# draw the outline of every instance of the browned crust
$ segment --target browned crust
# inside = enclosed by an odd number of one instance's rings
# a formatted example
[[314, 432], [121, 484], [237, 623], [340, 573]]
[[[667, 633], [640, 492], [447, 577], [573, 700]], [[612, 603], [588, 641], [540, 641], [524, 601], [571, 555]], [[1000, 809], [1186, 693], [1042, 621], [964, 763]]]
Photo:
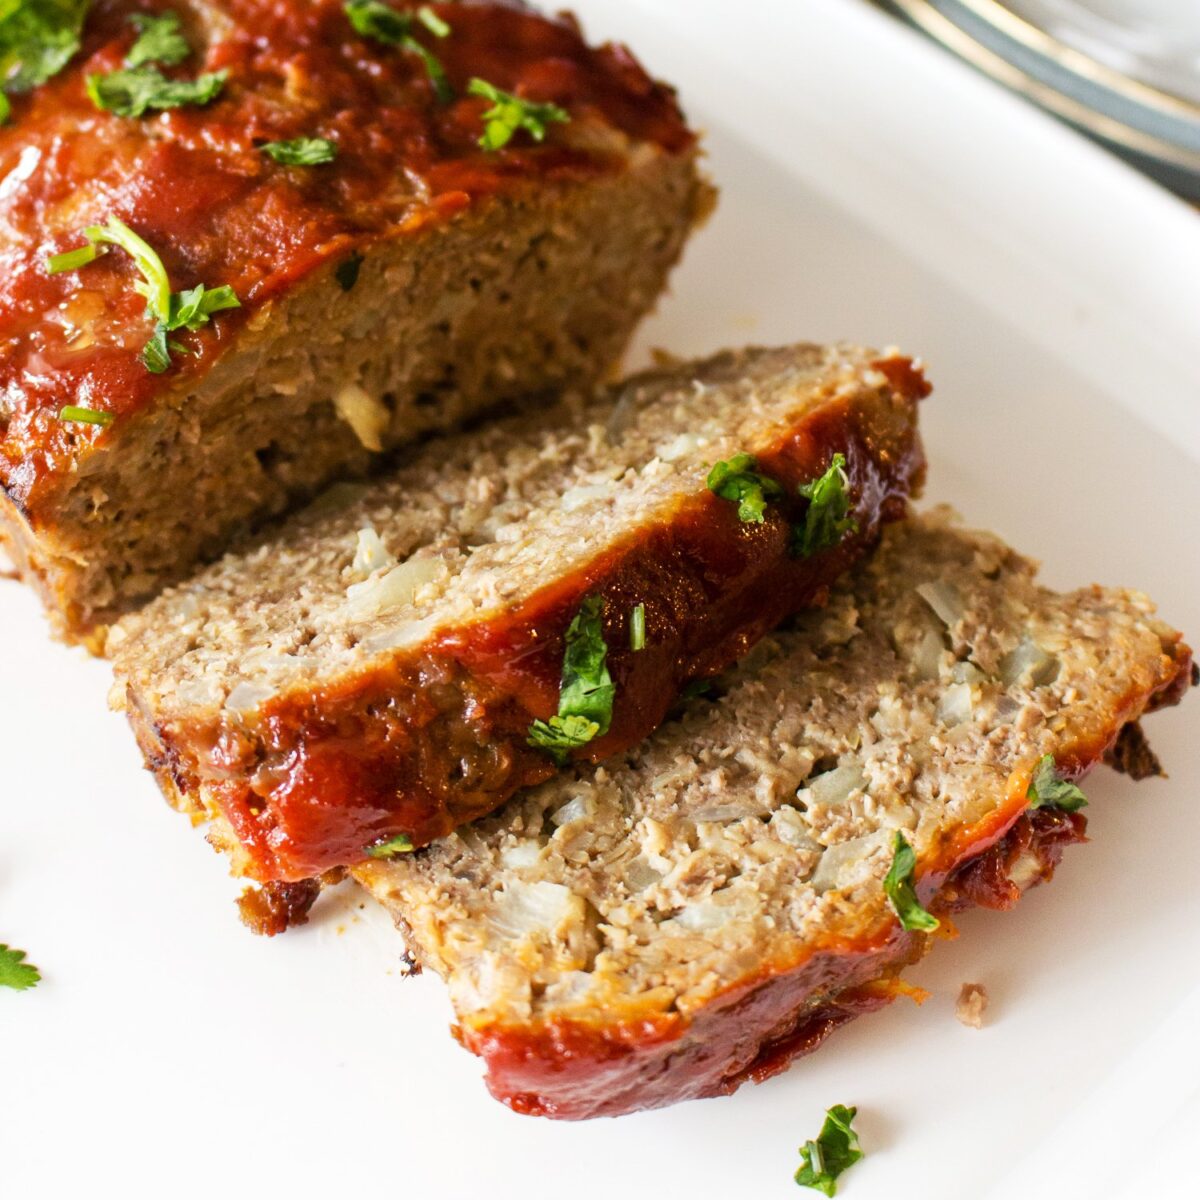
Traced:
[[[620, 698], [610, 731], [579, 755], [594, 762], [634, 745], [660, 725], [683, 685], [726, 668], [793, 611], [824, 602], [828, 587], [875, 542], [882, 523], [900, 518], [923, 477], [924, 461], [916, 431], [916, 405], [929, 387], [904, 359], [880, 363], [896, 388], [888, 405], [856, 398], [832, 400], [809, 414], [758, 460], [789, 494], [762, 525], [742, 525], [733, 506], [706, 491], [687, 500], [669, 523], [643, 529], [574, 575], [552, 582], [511, 613], [442, 636], [438, 642], [323, 690], [282, 697], [264, 706], [256, 734], [207, 724], [155, 724], [130, 690], [127, 708], [145, 755], [168, 794], [182, 792], [193, 805], [202, 778], [248, 858], [245, 872], [261, 879], [300, 879], [361, 860], [368, 844], [403, 833], [420, 846], [496, 808], [517, 790], [549, 778], [555, 765], [526, 742], [530, 721], [552, 715], [557, 699], [565, 631], [585, 595], [600, 594], [605, 600], [609, 665]], [[824, 469], [835, 450], [846, 454], [859, 529], [836, 547], [805, 560], [790, 553], [790, 527], [804, 512], [796, 488]], [[644, 602], [651, 645], [634, 654], [618, 623], [636, 602]], [[283, 781], [255, 792], [249, 778], [267, 756], [287, 766]]]
[[1106, 763], [1118, 772], [1128, 775], [1137, 782], [1146, 778], [1166, 776], [1161, 763], [1151, 747], [1139, 722], [1133, 722], [1124, 727], [1105, 759]]
[[[534, 1026], [455, 1028], [460, 1043], [486, 1061], [488, 1090], [516, 1112], [568, 1119], [618, 1115], [689, 1099], [730, 1093], [747, 1080], [760, 1081], [785, 1068], [794, 1057], [813, 1051], [835, 1028], [863, 1012], [883, 1006], [896, 995], [895, 975], [929, 948], [925, 935], [906, 932], [892, 920], [857, 939], [830, 944], [799, 963], [770, 963], [687, 1018], [678, 1013], [605, 1026], [562, 1021]], [[944, 914], [975, 905], [1004, 909], [1013, 906], [1021, 893], [1008, 877], [1009, 866], [1021, 852], [1033, 851], [1043, 864], [1037, 881], [1049, 879], [1066, 845], [1084, 839], [1082, 815], [1028, 810], [1028, 773], [1017, 772], [1011, 781], [1006, 804], [977, 826], [959, 831], [921, 878], [918, 889], [926, 906]], [[1103, 759], [1123, 729], [1152, 708], [1178, 701], [1192, 676], [1191, 651], [1176, 641], [1155, 687], [1118, 707], [1107, 738], [1065, 749], [1059, 765], [1077, 775]]]

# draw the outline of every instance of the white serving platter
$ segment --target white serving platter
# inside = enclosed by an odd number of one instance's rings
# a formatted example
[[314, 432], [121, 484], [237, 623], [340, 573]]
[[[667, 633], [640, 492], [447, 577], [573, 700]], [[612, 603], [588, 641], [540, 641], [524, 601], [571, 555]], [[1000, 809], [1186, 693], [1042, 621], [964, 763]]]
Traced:
[[[244, 1197], [367, 1194], [438, 1200], [795, 1197], [796, 1150], [833, 1102], [857, 1103], [867, 1158], [843, 1179], [848, 1200], [1194, 1196], [1184, 1156], [1200, 1127], [1200, 950], [1198, 701], [1155, 717], [1148, 728], [1172, 778], [1138, 784], [1101, 770], [1089, 782], [1092, 845], [1071, 850], [1056, 880], [1009, 914], [969, 913], [958, 942], [943, 944], [911, 977], [934, 993], [922, 1009], [905, 1002], [854, 1024], [781, 1078], [734, 1096], [611, 1121], [569, 1126], [514, 1116], [485, 1095], [477, 1063], [446, 1036], [450, 1008], [434, 978], [402, 979], [398, 936], [349, 892], [307, 927], [267, 943], [238, 926], [222, 861], [158, 797], [121, 719], [105, 711], [106, 667], [48, 641], [33, 598], [12, 583], [0, 589], [0, 939], [27, 949], [46, 977], [34, 992], [0, 992], [0, 1196]], [[639, 345], [693, 353], [736, 342], [843, 338], [901, 345], [925, 358], [937, 389], [924, 411], [932, 499], [944, 499], [1044, 561], [1051, 584], [1133, 583], [1155, 596], [1165, 617], [1200, 639], [1200, 217], [1077, 136], [856, 0], [582, 0], [576, 5], [591, 33], [627, 40], [655, 72], [678, 83], [688, 111], [708, 130], [712, 169], [725, 197]], [[976, 1033], [953, 1020], [953, 999], [964, 980], [986, 983], [993, 999], [989, 1026]]]

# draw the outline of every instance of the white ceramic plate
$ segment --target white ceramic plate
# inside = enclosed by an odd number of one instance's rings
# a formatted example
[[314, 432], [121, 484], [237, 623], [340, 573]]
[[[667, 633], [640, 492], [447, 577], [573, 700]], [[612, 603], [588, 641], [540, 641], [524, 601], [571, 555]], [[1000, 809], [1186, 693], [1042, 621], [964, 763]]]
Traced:
[[[1056, 881], [1009, 915], [977, 913], [913, 975], [935, 995], [921, 1010], [902, 1002], [837, 1034], [820, 1053], [762, 1088], [621, 1120], [568, 1126], [514, 1116], [485, 1096], [476, 1062], [446, 1037], [449, 1010], [437, 981], [399, 977], [400, 939], [353, 899], [273, 943], [254, 939], [237, 925], [222, 862], [158, 797], [121, 720], [105, 712], [106, 668], [49, 642], [32, 598], [12, 584], [0, 591], [4, 644], [0, 698], [0, 939], [25, 947], [46, 975], [37, 991], [0, 994], [0, 1186], [5, 1197], [379, 1194], [434, 1200], [795, 1197], [796, 1146], [815, 1132], [828, 1104], [857, 1102], [868, 1158], [844, 1179], [847, 1198], [1106, 1197], [1137, 1183], [1139, 1196], [1187, 1196], [1182, 1167], [1158, 1166], [1161, 1146], [1199, 1127], [1200, 991], [1196, 703], [1153, 718], [1149, 730], [1173, 777], [1137, 785], [1102, 771], [1090, 782], [1093, 845], [1071, 851]], [[1134, 582], [1157, 597], [1167, 618], [1200, 637], [1200, 354], [1200, 218], [1099, 151], [877, 13], [849, 0], [734, 4], [693, 0], [590, 0], [577, 6], [593, 32], [627, 39], [657, 72], [678, 82], [689, 110], [710, 130], [711, 168], [725, 190], [720, 214], [693, 246], [671, 299], [640, 342], [692, 353], [727, 343], [839, 337], [898, 343], [925, 356], [938, 389], [925, 410], [932, 494], [1045, 560], [1050, 583]], [[993, 996], [992, 1023], [977, 1033], [955, 1023], [952, 1000], [962, 980], [984, 981]]]

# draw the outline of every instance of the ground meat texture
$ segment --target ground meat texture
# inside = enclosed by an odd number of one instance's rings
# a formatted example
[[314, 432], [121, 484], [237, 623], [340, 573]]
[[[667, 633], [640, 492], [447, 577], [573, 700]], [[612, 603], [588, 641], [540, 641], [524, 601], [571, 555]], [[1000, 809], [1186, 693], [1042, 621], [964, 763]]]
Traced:
[[[128, 712], [147, 758], [170, 798], [213, 817], [213, 839], [234, 855], [235, 868], [261, 879], [298, 879], [362, 860], [372, 845], [403, 834], [417, 847], [495, 808], [516, 790], [550, 777], [556, 762], [528, 740], [531, 722], [557, 713], [566, 632], [585, 601], [597, 596], [615, 696], [609, 730], [573, 751], [576, 758], [599, 759], [638, 743], [660, 723], [685, 685], [723, 670], [791, 612], [823, 601], [836, 577], [875, 542], [882, 523], [900, 516], [923, 473], [915, 410], [927, 386], [906, 360], [856, 347], [803, 345], [728, 353], [639, 375], [620, 387], [426, 446], [396, 473], [361, 491], [342, 489], [121, 621], [108, 638], [117, 680], [114, 697]], [[808, 557], [795, 553], [793, 531], [809, 511], [799, 487], [827, 471], [841, 453], [853, 528]], [[748, 452], [778, 487], [758, 523], [741, 521], [737, 504], [714, 494], [706, 482], [711, 464]], [[645, 646], [635, 651], [629, 627], [638, 604], [644, 612]]]
[[1065, 847], [1083, 839], [1083, 814], [1028, 808], [1032, 771], [1047, 753], [1072, 778], [1101, 761], [1124, 725], [1164, 702], [1178, 700], [1190, 677], [1191, 653], [1140, 593], [1094, 587], [1060, 595], [1036, 584], [1034, 565], [991, 536], [961, 531], [939, 510], [885, 529], [880, 548], [834, 589], [827, 605], [766, 640], [722, 682], [718, 700], [699, 699], [635, 750], [596, 767], [582, 767], [513, 799], [503, 810], [405, 861], [364, 864], [353, 873], [392, 913], [417, 957], [448, 981], [462, 1044], [485, 1059], [491, 1092], [518, 1111], [567, 1118], [616, 1114], [724, 1092], [779, 1069], [852, 1016], [888, 1002], [900, 990], [896, 973], [926, 950], [925, 935], [902, 930], [883, 889], [897, 829], [916, 850], [916, 890], [923, 905], [946, 916], [969, 905], [1009, 908], [1025, 889], [1049, 878]]
[[[192, 54], [167, 74], [191, 79], [203, 71], [227, 72], [216, 100], [129, 119], [94, 107], [84, 79], [118, 69], [135, 35], [128, 17], [163, 5], [101, 0], [88, 10], [82, 49], [58, 76], [13, 100], [0, 136], [0, 533], [23, 576], [40, 589], [60, 634], [91, 639], [116, 615], [222, 549], [233, 532], [310, 496], [332, 478], [369, 472], [385, 451], [509, 400], [594, 381], [610, 369], [635, 325], [655, 302], [691, 228], [709, 210], [714, 195], [695, 169], [698, 150], [672, 94], [620, 47], [589, 48], [570, 18], [547, 18], [513, 4], [445, 5], [451, 34], [432, 41], [457, 98], [441, 103], [418, 56], [355, 33], [339, 0], [198, 0], [176, 5]], [[47, 256], [83, 244], [81, 230], [112, 217], [125, 221], [161, 255], [173, 289], [232, 286], [242, 303], [195, 332], [177, 331], [170, 369], [152, 375], [139, 358], [152, 329], [131, 257], [116, 248], [79, 270], [48, 275]], [[464, 94], [474, 76], [568, 111], [539, 144], [523, 131], [494, 153], [478, 146], [486, 100]], [[335, 142], [335, 161], [317, 166], [284, 166], [263, 153], [262, 144], [304, 136]], [[65, 404], [111, 415], [108, 428], [58, 419]]]

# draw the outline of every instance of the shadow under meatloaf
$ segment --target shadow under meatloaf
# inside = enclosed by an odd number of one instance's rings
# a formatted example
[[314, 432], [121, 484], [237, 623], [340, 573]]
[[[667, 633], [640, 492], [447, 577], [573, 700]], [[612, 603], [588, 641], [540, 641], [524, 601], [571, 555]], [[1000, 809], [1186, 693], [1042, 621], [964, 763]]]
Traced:
[[1081, 776], [1147, 711], [1179, 700], [1193, 671], [1190, 651], [1139, 593], [1094, 587], [1060, 595], [1035, 584], [1035, 566], [989, 535], [959, 531], [943, 509], [887, 528], [878, 551], [836, 587], [827, 607], [766, 640], [722, 682], [718, 700], [694, 700], [682, 717], [622, 759], [565, 774], [511, 801], [506, 808], [413, 856], [356, 867], [353, 875], [392, 913], [416, 959], [448, 980], [461, 1044], [485, 1059], [489, 1090], [516, 1111], [570, 1119], [619, 1114], [722, 1093], [774, 1073], [853, 1015], [879, 1007], [903, 989], [897, 973], [928, 949], [929, 933], [902, 927], [884, 889], [899, 829], [915, 851], [915, 894], [936, 914], [975, 904], [1009, 908], [1027, 885], [1049, 877], [1064, 846], [1083, 837], [1082, 815], [1038, 805], [1030, 783], [1052, 765], [1056, 780]]
[[[0, 342], [0, 535], [23, 577], [40, 591], [58, 634], [95, 642], [107, 622], [224, 549], [238, 531], [311, 497], [332, 479], [368, 473], [384, 452], [510, 400], [595, 383], [613, 367], [635, 326], [657, 299], [690, 231], [712, 206], [714, 192], [697, 172], [698, 147], [669, 88], [653, 81], [623, 48], [589, 48], [572, 22], [508, 4], [445, 5], [450, 34], [438, 39], [419, 23], [414, 36], [435, 45], [455, 98], [440, 99], [419, 56], [357, 33], [339, 0], [198, 0], [180, 11], [190, 52], [182, 71], [227, 73], [215, 101], [132, 118], [95, 108], [84, 79], [118, 69], [136, 34], [130, 19], [143, 5], [116, 0], [88, 10], [81, 50], [60, 74], [13, 101], [14, 119], [0, 128]], [[172, 289], [231, 287], [240, 302], [196, 330], [176, 329], [167, 370], [148, 371], [141, 354], [154, 329], [132, 257], [116, 247], [81, 268], [48, 274], [48, 256], [84, 245], [83, 229], [121, 219], [160, 256]], [[474, 76], [563, 108], [570, 120], [551, 123], [541, 144], [521, 129], [498, 151], [479, 146], [488, 101], [466, 93]], [[302, 167], [274, 161], [263, 144], [319, 134], [336, 148], [333, 161]], [[58, 416], [65, 405], [92, 410], [107, 426]]]
[[[177, 805], [214, 817], [213, 839], [233, 855], [235, 870], [268, 881], [301, 879], [357, 862], [398, 835], [418, 846], [494, 809], [515, 791], [553, 775], [556, 757], [530, 741], [531, 723], [557, 717], [567, 635], [586, 606], [593, 606], [615, 691], [610, 723], [577, 742], [573, 757], [597, 760], [636, 743], [659, 725], [685, 684], [727, 668], [786, 615], [823, 600], [831, 583], [876, 540], [881, 523], [899, 517], [923, 474], [915, 408], [929, 387], [907, 359], [853, 347], [800, 346], [729, 353], [640, 375], [617, 388], [425, 446], [400, 471], [364, 489], [338, 492], [121, 621], [109, 636], [117, 704], [125, 706], [150, 766]], [[825, 474], [849, 507], [846, 520], [825, 544], [797, 548], [797, 534], [814, 510], [800, 489]], [[711, 466], [750, 453], [767, 487], [760, 514], [713, 492], [706, 483]], [[644, 619], [644, 647], [631, 633], [636, 609]]]

